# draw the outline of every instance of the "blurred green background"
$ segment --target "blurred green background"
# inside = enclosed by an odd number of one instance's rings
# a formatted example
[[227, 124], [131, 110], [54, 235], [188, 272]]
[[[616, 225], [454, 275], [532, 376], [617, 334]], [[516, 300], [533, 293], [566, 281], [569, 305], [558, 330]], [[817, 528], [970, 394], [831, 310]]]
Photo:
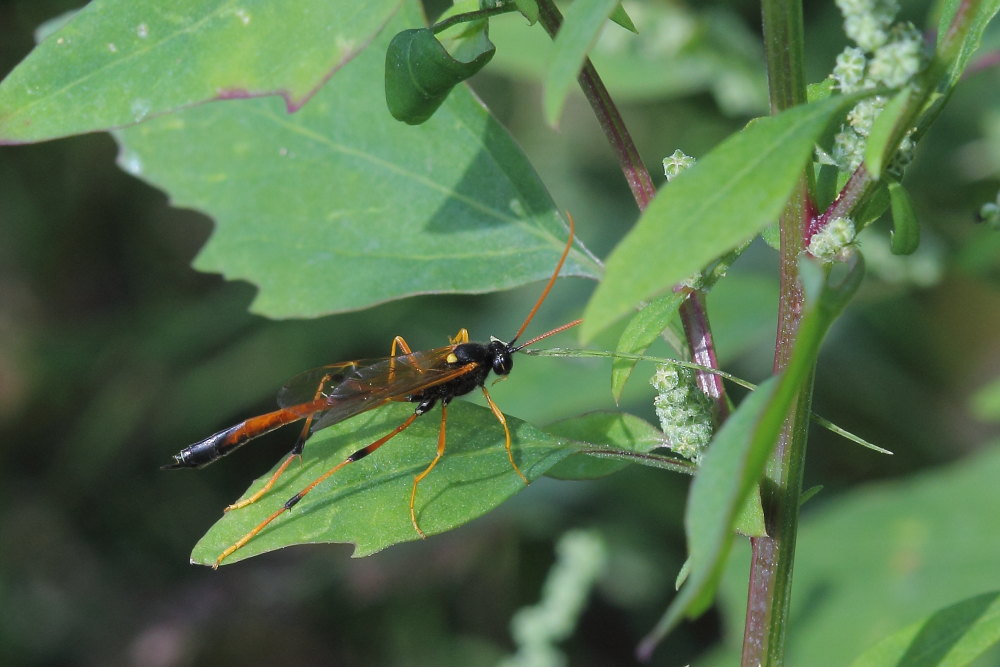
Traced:
[[[541, 480], [493, 514], [451, 533], [354, 561], [349, 546], [296, 547], [215, 571], [186, 564], [190, 548], [227, 505], [286, 450], [294, 434], [279, 432], [223, 463], [199, 472], [158, 470], [178, 449], [250, 414], [270, 409], [280, 383], [303, 369], [337, 360], [384, 355], [398, 333], [416, 348], [436, 347], [463, 325], [478, 339], [510, 336], [536, 297], [539, 285], [490, 296], [423, 297], [312, 321], [269, 321], [246, 313], [254, 287], [195, 272], [187, 264], [213, 229], [199, 213], [170, 208], [164, 195], [118, 170], [113, 140], [97, 135], [0, 150], [0, 662], [13, 665], [193, 665], [197, 664], [486, 665], [515, 651], [508, 622], [518, 609], [537, 602], [560, 535], [572, 528], [589, 528], [604, 544], [609, 558], [565, 651], [569, 665], [630, 665], [634, 646], [664, 610], [684, 554], [682, 515], [687, 479], [636, 468], [590, 484]], [[875, 598], [880, 563], [893, 558], [892, 521], [917, 521], [900, 539], [919, 542], [904, 600], [876, 632], [898, 628], [939, 606], [999, 586], [992, 512], [1000, 505], [996, 487], [960, 473], [993, 470], [1000, 402], [988, 389], [1000, 370], [999, 234], [975, 223], [975, 213], [1000, 188], [1000, 72], [993, 66], [966, 80], [924, 143], [906, 177], [925, 233], [921, 251], [905, 262], [887, 255], [884, 225], [863, 242], [871, 279], [827, 342], [817, 380], [816, 411], [897, 454], [883, 458], [818, 430], [811, 441], [806, 484], [825, 487], [805, 508], [800, 554], [841, 554], [828, 563], [803, 556], [795, 565], [806, 597], [791, 633], [803, 665], [824, 635], [837, 639], [850, 657], [874, 640], [871, 635], [845, 641], [844, 619], [880, 611], [879, 603], [836, 596], [864, 571]], [[641, 37], [609, 27], [597, 60], [658, 183], [660, 160], [677, 148], [698, 156], [764, 108], [756, 3], [735, 1], [693, 5], [650, 1], [629, 6]], [[599, 255], [604, 255], [636, 218], [635, 208], [597, 125], [580, 99], [571, 100], [557, 132], [541, 125], [534, 40], [523, 42], [523, 24], [508, 16], [493, 28], [499, 55], [473, 85], [522, 145], [561, 207], [574, 213], [580, 237]], [[774, 252], [754, 247], [708, 301], [725, 367], [754, 381], [767, 376], [774, 325]], [[517, 372], [492, 392], [504, 411], [540, 424], [589, 410], [613, 408], [606, 364], [520, 357]], [[673, 633], [653, 664], [684, 665], [739, 640], [745, 554], [739, 553], [724, 605]], [[30, 52], [34, 27], [76, 4], [54, 0], [0, 1], [0, 76]], [[822, 79], [844, 42], [834, 6], [807, 7], [810, 79]], [[560, 282], [531, 330], [541, 331], [578, 315], [593, 285], [567, 279]], [[645, 374], [640, 367], [624, 408], [651, 419]], [[945, 552], [962, 555], [961, 572], [931, 572]], [[927, 9], [907, 3], [905, 15], [921, 25]], [[941, 531], [920, 532], [923, 519]]]

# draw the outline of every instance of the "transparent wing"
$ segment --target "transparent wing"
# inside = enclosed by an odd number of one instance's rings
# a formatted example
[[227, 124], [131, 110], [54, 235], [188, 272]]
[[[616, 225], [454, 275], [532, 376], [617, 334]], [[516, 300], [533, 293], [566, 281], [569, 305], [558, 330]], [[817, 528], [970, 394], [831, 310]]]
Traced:
[[320, 367], [301, 373], [288, 381], [278, 393], [278, 403], [284, 409], [306, 404], [323, 406], [317, 413], [313, 430], [323, 428], [394, 400], [401, 400], [426, 388], [447, 382], [476, 368], [476, 364], [452, 365], [446, 359], [454, 350], [454, 344], [444, 347], [391, 357], [344, 362]]

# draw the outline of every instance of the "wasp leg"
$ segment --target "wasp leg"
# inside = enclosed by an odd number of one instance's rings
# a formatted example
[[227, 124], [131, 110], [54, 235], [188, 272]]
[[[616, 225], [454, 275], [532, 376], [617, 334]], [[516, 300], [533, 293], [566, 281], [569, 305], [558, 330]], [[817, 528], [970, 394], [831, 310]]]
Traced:
[[388, 381], [390, 384], [395, 380], [396, 366], [397, 348], [402, 350], [402, 354], [408, 355], [412, 355], [412, 350], [403, 337], [398, 335], [394, 337], [390, 352], [389, 369], [389, 377]]
[[433, 401], [427, 401], [419, 405], [413, 414], [391, 432], [354, 453], [318, 477], [287, 501], [282, 506], [218, 556], [212, 568], [216, 570], [223, 560], [248, 543], [268, 525], [284, 513], [292, 509], [298, 502], [318, 485], [347, 465], [366, 457], [412, 424], [414, 420], [435, 405]]
[[411, 522], [414, 528], [421, 538], [426, 538], [427, 536], [419, 526], [416, 516], [415, 507], [415, 502], [418, 485], [431, 471], [442, 457], [444, 453], [446, 445], [446, 420], [447, 402], [442, 401], [441, 410], [441, 422], [439, 433], [436, 456], [426, 468], [419, 474], [415, 476], [409, 505]]
[[511, 435], [505, 417], [494, 402], [485, 387], [482, 387], [482, 391], [491, 410], [504, 429], [505, 435], [505, 447], [510, 463], [514, 470], [521, 478], [525, 484], [529, 484], [529, 481], [517, 465], [514, 459], [511, 446]]
[[[293, 460], [300, 459], [303, 451], [305, 443], [309, 436], [312, 423], [317, 412], [313, 412], [307, 417], [296, 441], [289, 454], [272, 476], [261, 489], [248, 498], [230, 505], [225, 508], [224, 512], [240, 509], [256, 502], [270, 491], [276, 482], [286, 470]], [[330, 374], [325, 374], [318, 384], [313, 400], [315, 402], [320, 399], [324, 385], [330, 380]]]

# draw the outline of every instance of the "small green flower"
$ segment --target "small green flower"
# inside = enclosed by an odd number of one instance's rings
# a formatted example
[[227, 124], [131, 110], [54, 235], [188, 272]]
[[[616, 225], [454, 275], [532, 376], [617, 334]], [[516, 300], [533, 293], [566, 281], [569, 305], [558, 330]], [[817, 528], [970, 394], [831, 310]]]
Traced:
[[886, 103], [886, 97], [877, 95], [865, 99], [859, 102], [848, 114], [847, 119], [849, 124], [856, 133], [864, 137], [868, 136], [875, 121], [878, 116], [884, 108]]
[[901, 180], [905, 167], [909, 165], [913, 160], [915, 145], [912, 137], [908, 134], [901, 141], [898, 149], [886, 166], [886, 170], [889, 175], [896, 180]]
[[663, 159], [664, 174], [669, 182], [682, 172], [695, 164], [696, 158], [687, 155], [678, 149], [668, 157]]
[[855, 237], [856, 232], [853, 220], [847, 217], [839, 217], [832, 220], [821, 230], [812, 237], [807, 251], [816, 258], [826, 261], [833, 261], [846, 259], [846, 255], [850, 252], [850, 247]]
[[836, 81], [839, 89], [845, 93], [854, 92], [861, 89], [861, 85], [864, 79], [867, 60], [864, 53], [860, 48], [847, 46], [837, 57], [833, 73], [833, 77]]
[[832, 156], [842, 171], [853, 172], [861, 163], [864, 157], [865, 139], [849, 126], [845, 126], [835, 135]]
[[866, 52], [873, 52], [888, 41], [887, 26], [871, 14], [856, 14], [845, 17], [844, 28], [847, 35]]
[[922, 56], [923, 44], [919, 34], [911, 24], [900, 24], [892, 28], [892, 40], [875, 50], [868, 71], [869, 76], [876, 82], [891, 88], [901, 87], [913, 78], [921, 69], [923, 62]]

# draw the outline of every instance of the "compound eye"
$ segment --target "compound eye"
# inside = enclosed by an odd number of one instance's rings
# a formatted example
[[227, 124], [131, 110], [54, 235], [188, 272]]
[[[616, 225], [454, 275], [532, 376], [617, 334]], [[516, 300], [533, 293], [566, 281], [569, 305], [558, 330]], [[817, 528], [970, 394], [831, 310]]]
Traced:
[[498, 375], [507, 375], [512, 371], [513, 361], [511, 354], [504, 353], [503, 354], [499, 354], [493, 358], [492, 368], [494, 373]]

